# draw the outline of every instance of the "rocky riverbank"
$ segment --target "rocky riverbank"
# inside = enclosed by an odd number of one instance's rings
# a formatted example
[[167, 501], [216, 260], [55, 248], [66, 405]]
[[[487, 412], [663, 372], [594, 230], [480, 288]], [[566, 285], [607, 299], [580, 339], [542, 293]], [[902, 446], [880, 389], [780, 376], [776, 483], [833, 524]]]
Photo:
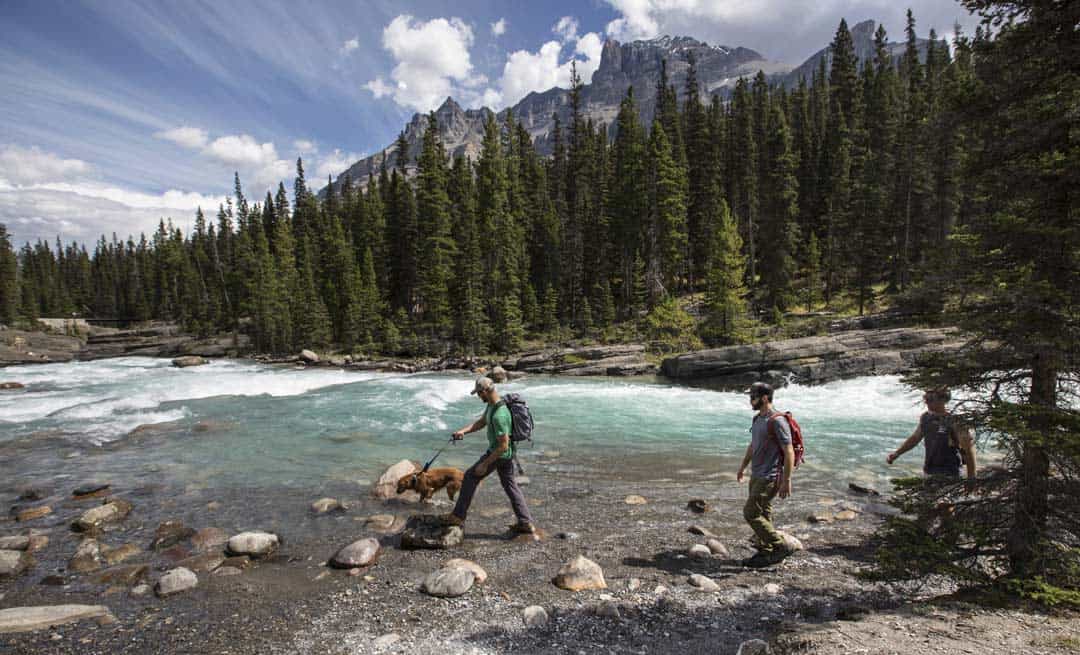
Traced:
[[504, 527], [512, 518], [498, 484], [482, 485], [462, 542], [449, 541], [446, 549], [402, 549], [407, 517], [446, 511], [449, 503], [441, 493], [430, 506], [374, 497], [370, 481], [333, 489], [336, 499], [320, 497], [327, 491], [230, 494], [223, 490], [189, 491], [96, 484], [60, 489], [20, 488], [1, 495], [14, 512], [0, 523], [0, 549], [18, 562], [0, 582], [0, 651], [13, 654], [228, 653], [350, 654], [363, 653], [735, 653], [768, 644], [774, 653], [876, 653], [933, 650], [970, 653], [1063, 652], [1078, 639], [1075, 614], [1050, 615], [1023, 608], [987, 608], [946, 596], [952, 589], [936, 579], [909, 586], [866, 582], [856, 576], [873, 558], [866, 538], [890, 510], [875, 496], [798, 487], [794, 498], [777, 504], [778, 523], [805, 547], [780, 565], [757, 572], [740, 567], [739, 559], [751, 554], [740, 512], [744, 486], [703, 470], [679, 471], [678, 479], [642, 481], [569, 474], [559, 453], [548, 452], [531, 465], [526, 491], [544, 535], [539, 541], [512, 539]]
[[961, 347], [963, 339], [954, 328], [892, 328], [872, 330], [853, 330], [827, 335], [727, 347], [688, 353], [664, 360], [660, 371], [665, 377], [682, 381], [709, 381], [724, 384], [745, 384], [760, 380], [777, 383], [791, 376], [801, 383], [822, 383], [855, 376], [898, 374], [911, 370], [922, 355]]

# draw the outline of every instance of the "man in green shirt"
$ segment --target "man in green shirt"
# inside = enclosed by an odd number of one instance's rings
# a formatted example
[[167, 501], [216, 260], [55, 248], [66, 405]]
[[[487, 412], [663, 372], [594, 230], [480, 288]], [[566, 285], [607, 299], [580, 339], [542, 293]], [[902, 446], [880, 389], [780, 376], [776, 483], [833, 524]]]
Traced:
[[486, 405], [483, 415], [472, 423], [453, 433], [453, 439], [460, 440], [466, 434], [486, 428], [489, 447], [480, 460], [467, 470], [453, 511], [443, 517], [445, 522], [455, 525], [463, 525], [475, 492], [481, 480], [494, 470], [498, 473], [502, 486], [510, 501], [518, 522], [511, 529], [517, 533], [532, 534], [535, 530], [524, 496], [515, 479], [514, 448], [511, 438], [512, 428], [511, 413], [500, 397], [492, 380], [486, 377], [477, 378], [473, 393]]

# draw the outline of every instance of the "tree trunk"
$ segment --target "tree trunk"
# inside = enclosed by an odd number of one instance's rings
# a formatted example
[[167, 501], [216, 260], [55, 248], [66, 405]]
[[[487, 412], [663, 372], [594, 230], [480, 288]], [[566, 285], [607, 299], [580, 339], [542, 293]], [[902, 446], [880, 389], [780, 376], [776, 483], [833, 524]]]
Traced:
[[[1025, 439], [1022, 443], [1020, 478], [1015, 516], [1007, 541], [1007, 546], [1012, 572], [1022, 577], [1037, 568], [1039, 544], [1043, 537], [1048, 509], [1049, 458], [1044, 447], [1039, 443], [1032, 443], [1030, 439]], [[1046, 412], [1033, 417], [1030, 428], [1043, 440], [1051, 440], [1049, 414], [1056, 405], [1056, 396], [1058, 368], [1055, 353], [1044, 351], [1034, 357], [1032, 367], [1032, 381], [1029, 401], [1034, 408]]]

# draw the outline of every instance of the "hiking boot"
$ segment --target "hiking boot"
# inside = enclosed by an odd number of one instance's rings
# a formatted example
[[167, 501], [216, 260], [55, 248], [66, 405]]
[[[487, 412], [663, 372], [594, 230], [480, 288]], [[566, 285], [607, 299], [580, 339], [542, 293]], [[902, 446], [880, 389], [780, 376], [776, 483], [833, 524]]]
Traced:
[[451, 513], [442, 514], [438, 516], [439, 521], [445, 525], [452, 526], [462, 526], [465, 521], [451, 512]]
[[766, 567], [774, 563], [773, 553], [769, 551], [760, 551], [753, 556], [742, 560], [740, 564], [744, 567], [757, 569]]
[[759, 552], [752, 557], [741, 561], [742, 566], [749, 568], [764, 568], [779, 563], [790, 554], [787, 550], [775, 549], [773, 550], [764, 550]]
[[510, 531], [517, 534], [536, 534], [536, 529], [534, 525], [530, 523], [522, 523], [518, 522], [510, 526]]

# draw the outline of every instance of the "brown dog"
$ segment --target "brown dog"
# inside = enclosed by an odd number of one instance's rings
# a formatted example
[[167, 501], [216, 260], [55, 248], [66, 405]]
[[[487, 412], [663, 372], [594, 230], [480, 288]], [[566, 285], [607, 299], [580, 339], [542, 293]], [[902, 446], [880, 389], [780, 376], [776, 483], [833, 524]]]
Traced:
[[422, 501], [428, 501], [435, 492], [445, 487], [450, 500], [454, 500], [462, 485], [464, 474], [461, 470], [451, 467], [431, 468], [426, 472], [417, 471], [400, 478], [397, 484], [397, 493], [401, 494], [410, 490], [420, 493]]

